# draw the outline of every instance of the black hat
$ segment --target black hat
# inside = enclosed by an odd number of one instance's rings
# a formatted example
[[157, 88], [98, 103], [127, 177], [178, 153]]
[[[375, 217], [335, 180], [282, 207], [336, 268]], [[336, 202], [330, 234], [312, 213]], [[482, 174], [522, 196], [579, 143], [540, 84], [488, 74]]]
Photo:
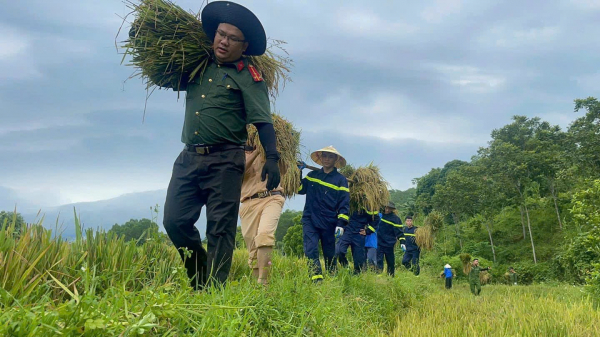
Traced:
[[205, 33], [212, 42], [214, 40], [217, 29], [220, 23], [227, 23], [235, 26], [243, 32], [246, 41], [249, 44], [247, 50], [243, 53], [246, 55], [262, 55], [266, 50], [267, 41], [265, 30], [257, 17], [248, 9], [236, 3], [228, 1], [215, 1], [207, 4], [202, 11], [201, 16], [201, 20]]
[[390, 200], [387, 206], [389, 208], [396, 209], [396, 208], [395, 204], [391, 201]]

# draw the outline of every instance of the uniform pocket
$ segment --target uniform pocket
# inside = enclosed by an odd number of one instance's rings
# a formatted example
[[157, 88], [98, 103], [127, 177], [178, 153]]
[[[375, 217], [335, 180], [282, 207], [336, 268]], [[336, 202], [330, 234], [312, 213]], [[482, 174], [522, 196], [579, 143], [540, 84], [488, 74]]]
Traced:
[[235, 108], [240, 108], [243, 104], [241, 91], [240, 86], [232, 79], [227, 77], [220, 81], [216, 85], [214, 91], [214, 99], [218, 100], [222, 100], [227, 103], [230, 107]]

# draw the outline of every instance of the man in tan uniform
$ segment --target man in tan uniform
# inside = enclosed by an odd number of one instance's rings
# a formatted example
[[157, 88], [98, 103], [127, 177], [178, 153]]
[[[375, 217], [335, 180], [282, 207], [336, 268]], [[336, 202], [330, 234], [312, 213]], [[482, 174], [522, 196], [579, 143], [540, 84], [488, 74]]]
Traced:
[[285, 200], [283, 196], [283, 189], [281, 185], [269, 192], [266, 187], [267, 182], [261, 180], [261, 172], [266, 160], [259, 150], [245, 151], [246, 163], [242, 186], [240, 213], [242, 233], [249, 253], [249, 258], [248, 262], [254, 276], [260, 284], [267, 285], [271, 262], [271, 257], [275, 241], [275, 233]]

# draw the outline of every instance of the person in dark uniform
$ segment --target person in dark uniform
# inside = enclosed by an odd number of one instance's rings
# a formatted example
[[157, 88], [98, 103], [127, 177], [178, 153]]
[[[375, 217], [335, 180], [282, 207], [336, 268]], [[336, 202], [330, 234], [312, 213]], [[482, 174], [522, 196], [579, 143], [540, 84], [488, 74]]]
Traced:
[[358, 274], [366, 268], [366, 259], [365, 244], [366, 236], [376, 232], [376, 228], [379, 221], [378, 211], [372, 211], [363, 210], [359, 211], [356, 211], [351, 214], [349, 221], [343, 231], [343, 235], [341, 236], [338, 254], [338, 258], [341, 265], [345, 267], [348, 265], [348, 261], [346, 257], [348, 247], [351, 247], [354, 267], [354, 273]]
[[402, 222], [398, 216], [395, 213], [396, 208], [394, 202], [388, 202], [390, 203], [386, 206], [378, 227], [377, 267], [379, 271], [383, 271], [384, 258], [387, 264], [387, 273], [393, 277], [395, 273], [395, 262], [394, 247], [396, 243], [402, 236], [402, 231], [403, 227]]
[[[335, 271], [336, 265], [335, 255], [336, 251], [336, 231], [343, 235], [343, 229], [349, 219], [349, 202], [350, 198], [347, 179], [336, 170], [346, 165], [346, 160], [332, 145], [311, 153], [311, 159], [316, 163], [323, 166], [320, 170], [310, 172], [303, 179], [298, 194], [307, 196], [302, 217], [304, 253], [309, 260], [311, 277], [314, 282], [321, 282], [323, 278], [318, 246], [320, 241], [324, 257], [326, 269], [330, 272]], [[307, 166], [302, 161], [299, 166], [301, 170]]]
[[[273, 128], [267, 88], [260, 73], [241, 55], [262, 55], [266, 49], [266, 34], [258, 18], [245, 7], [229, 1], [214, 1], [205, 6], [201, 15], [203, 28], [208, 37], [213, 40], [212, 53], [204, 72], [189, 81], [185, 80], [169, 85], [174, 90], [183, 90], [187, 91], [184, 122], [181, 140], [186, 146], [175, 161], [165, 203], [163, 223], [169, 237], [178, 249], [195, 289], [201, 289], [209, 282], [224, 283], [228, 276], [232, 261], [245, 160], [244, 145], [247, 139], [246, 124], [252, 124], [256, 126], [266, 154], [266, 160], [262, 170], [262, 180], [267, 179], [266, 190], [272, 190], [278, 186], [280, 179], [275, 133]], [[195, 226], [204, 205], [206, 209], [208, 250], [204, 250], [199, 232]]]
[[413, 270], [414, 274], [418, 276], [420, 273], [419, 259], [420, 253], [420, 249], [417, 245], [415, 235], [415, 231], [418, 227], [413, 226], [413, 220], [411, 216], [407, 216], [405, 220], [406, 220], [406, 225], [403, 229], [402, 237], [400, 238], [401, 242], [401, 247], [404, 252], [402, 263], [407, 269]]

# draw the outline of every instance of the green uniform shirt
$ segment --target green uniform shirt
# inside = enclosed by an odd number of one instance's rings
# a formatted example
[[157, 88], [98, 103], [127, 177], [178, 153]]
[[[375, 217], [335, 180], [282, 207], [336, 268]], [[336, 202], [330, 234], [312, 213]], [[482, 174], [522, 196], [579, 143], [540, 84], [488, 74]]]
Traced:
[[479, 282], [480, 281], [479, 274], [480, 276], [480, 272], [489, 270], [489, 267], [483, 268], [482, 268], [478, 266], [472, 266], [471, 270], [468, 277], [470, 282], [474, 282], [475, 281]]
[[510, 282], [515, 283], [517, 282], [517, 274], [512, 272], [509, 272], [509, 276]]
[[192, 82], [187, 83], [186, 106], [184, 123], [181, 140], [186, 144], [198, 144], [213, 145], [226, 143], [240, 145], [244, 144], [247, 139], [246, 125], [257, 123], [272, 123], [268, 93], [264, 81], [258, 77], [254, 78], [251, 73], [246, 58], [235, 63], [218, 65], [215, 61], [210, 61], [202, 76], [197, 76]]

